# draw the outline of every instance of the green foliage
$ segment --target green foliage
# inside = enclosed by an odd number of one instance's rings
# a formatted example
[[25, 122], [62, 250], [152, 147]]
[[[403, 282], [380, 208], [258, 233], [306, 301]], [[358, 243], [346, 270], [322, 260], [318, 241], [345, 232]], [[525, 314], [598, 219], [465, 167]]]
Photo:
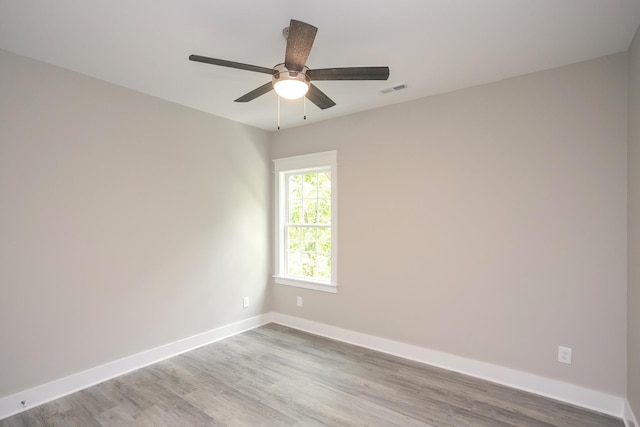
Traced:
[[289, 223], [296, 224], [330, 224], [331, 218], [331, 187], [330, 172], [325, 172], [289, 175], [287, 180], [288, 190], [288, 217]]

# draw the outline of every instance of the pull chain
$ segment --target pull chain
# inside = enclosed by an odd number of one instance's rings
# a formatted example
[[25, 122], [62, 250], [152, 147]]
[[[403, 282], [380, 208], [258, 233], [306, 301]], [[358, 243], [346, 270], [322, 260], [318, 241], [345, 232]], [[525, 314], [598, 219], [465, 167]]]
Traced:
[[[281, 107], [280, 102], [280, 96], [277, 96], [277, 130], [280, 130]], [[307, 119], [306, 110], [306, 97], [303, 97], [303, 117], [305, 121]]]

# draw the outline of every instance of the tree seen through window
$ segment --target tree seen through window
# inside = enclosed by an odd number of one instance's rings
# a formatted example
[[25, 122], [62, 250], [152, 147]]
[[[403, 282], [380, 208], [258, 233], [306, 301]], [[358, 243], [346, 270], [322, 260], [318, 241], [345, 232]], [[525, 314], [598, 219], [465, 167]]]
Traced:
[[331, 280], [331, 175], [330, 170], [321, 170], [307, 173], [296, 173], [287, 175], [288, 212], [287, 217], [287, 271], [288, 275], [323, 280]]

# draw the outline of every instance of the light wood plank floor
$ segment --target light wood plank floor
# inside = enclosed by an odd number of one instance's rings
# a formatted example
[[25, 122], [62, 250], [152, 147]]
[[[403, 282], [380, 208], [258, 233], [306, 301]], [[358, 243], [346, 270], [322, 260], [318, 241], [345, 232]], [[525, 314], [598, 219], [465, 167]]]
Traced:
[[623, 427], [620, 420], [502, 386], [273, 324], [269, 324], [105, 382], [1, 421], [0, 426], [263, 426], [488, 426], [530, 426]]

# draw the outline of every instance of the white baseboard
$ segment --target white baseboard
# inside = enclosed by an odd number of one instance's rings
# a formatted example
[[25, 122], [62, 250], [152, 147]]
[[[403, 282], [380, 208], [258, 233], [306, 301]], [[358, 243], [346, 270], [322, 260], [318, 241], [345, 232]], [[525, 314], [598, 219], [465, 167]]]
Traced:
[[[516, 370], [403, 343], [316, 322], [278, 313], [271, 313], [272, 322], [363, 347], [468, 375], [558, 400], [617, 417], [622, 419], [625, 411], [624, 398], [575, 385]], [[636, 422], [635, 427], [640, 427]]]
[[[28, 409], [135, 370], [196, 348], [272, 322], [363, 347], [480, 378], [562, 401], [624, 419], [626, 427], [640, 427], [626, 399], [621, 397], [516, 370], [374, 336], [278, 313], [267, 313], [152, 349], [38, 386], [4, 397], [0, 399], [0, 420]], [[26, 406], [21, 405], [22, 400], [26, 402]]]
[[[0, 420], [23, 411], [110, 379], [202, 346], [268, 323], [271, 318], [271, 314], [264, 314], [231, 324], [220, 327], [207, 332], [190, 337], [158, 347], [112, 362], [41, 385], [4, 397], [0, 398]], [[25, 406], [21, 405], [22, 400], [26, 402]]]
[[624, 402], [624, 414], [623, 418], [625, 425], [625, 427], [640, 427], [633, 411], [631, 408], [629, 403], [627, 399], [625, 399]]

